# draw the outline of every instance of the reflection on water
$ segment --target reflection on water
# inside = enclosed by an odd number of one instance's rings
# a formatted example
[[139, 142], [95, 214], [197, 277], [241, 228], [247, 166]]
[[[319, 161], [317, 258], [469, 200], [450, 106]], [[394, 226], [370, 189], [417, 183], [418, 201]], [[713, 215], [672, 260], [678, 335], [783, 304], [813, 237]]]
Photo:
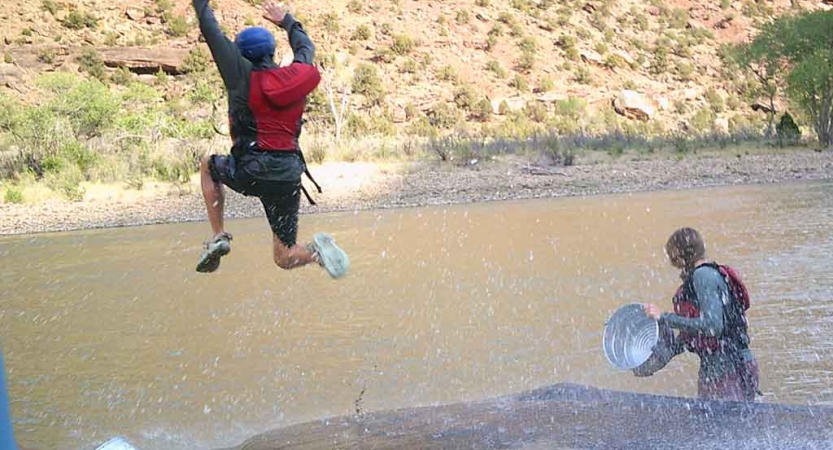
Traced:
[[216, 275], [200, 275], [193, 271], [208, 225], [190, 224], [3, 238], [0, 242], [2, 297], [0, 301], [0, 332], [6, 353], [16, 430], [20, 443], [37, 448], [90, 448], [120, 433], [143, 449], [213, 448], [232, 445], [259, 431], [327, 416], [373, 410], [474, 400], [564, 381], [638, 392], [695, 395], [696, 358], [684, 355], [655, 377], [640, 380], [611, 368], [601, 352], [601, 332], [605, 318], [623, 302], [654, 301], [668, 308], [678, 275], [663, 259], [662, 245], [672, 230], [687, 224], [704, 232], [712, 258], [739, 267], [752, 291], [751, 332], [767, 402], [833, 404], [833, 278], [829, 277], [833, 247], [833, 185], [816, 183], [724, 188], [679, 192], [498, 203], [302, 217], [301, 239], [318, 230], [330, 230], [351, 254], [352, 274], [336, 283], [316, 268], [281, 273], [271, 264], [269, 232], [264, 219], [232, 221], [233, 250]]

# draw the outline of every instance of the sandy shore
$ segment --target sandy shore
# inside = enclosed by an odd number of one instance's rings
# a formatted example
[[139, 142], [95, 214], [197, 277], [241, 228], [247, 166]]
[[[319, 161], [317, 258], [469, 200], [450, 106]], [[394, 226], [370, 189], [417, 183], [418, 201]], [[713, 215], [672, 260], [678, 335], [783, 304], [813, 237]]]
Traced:
[[[796, 180], [833, 180], [833, 153], [808, 150], [773, 151], [740, 155], [735, 151], [727, 150], [721, 153], [706, 153], [678, 158], [671, 156], [653, 156], [645, 159], [627, 158], [592, 164], [588, 163], [567, 167], [539, 166], [522, 157], [507, 157], [465, 165], [427, 161], [399, 163], [337, 163], [311, 167], [311, 171], [325, 191], [322, 195], [313, 193], [319, 205], [311, 206], [302, 199], [302, 213], [311, 213], [446, 204], [495, 200], [557, 197], [743, 184], [772, 183]], [[131, 191], [120, 187], [90, 188], [84, 202], [73, 202], [53, 200], [30, 204], [0, 204], [0, 234], [18, 234], [206, 220], [204, 208], [197, 184], [193, 183], [175, 191]], [[227, 199], [227, 217], [238, 218], [264, 216], [258, 199], [246, 198], [230, 192]]]

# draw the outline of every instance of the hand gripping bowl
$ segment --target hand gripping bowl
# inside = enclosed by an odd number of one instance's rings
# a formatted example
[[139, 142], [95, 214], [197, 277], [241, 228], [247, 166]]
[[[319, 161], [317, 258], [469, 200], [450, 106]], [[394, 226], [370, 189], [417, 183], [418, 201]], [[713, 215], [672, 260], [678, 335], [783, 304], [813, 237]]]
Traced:
[[638, 303], [633, 303], [622, 306], [607, 321], [604, 329], [603, 346], [605, 356], [611, 364], [620, 369], [627, 370], [633, 369], [643, 364], [651, 357], [653, 350], [659, 339], [659, 326], [657, 321], [648, 317], [645, 313], [642, 305]]

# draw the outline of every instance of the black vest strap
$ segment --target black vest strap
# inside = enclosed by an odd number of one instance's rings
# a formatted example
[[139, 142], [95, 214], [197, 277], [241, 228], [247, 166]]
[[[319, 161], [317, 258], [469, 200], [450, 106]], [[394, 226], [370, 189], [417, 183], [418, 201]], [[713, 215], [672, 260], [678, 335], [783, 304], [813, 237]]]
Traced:
[[[302, 128], [306, 120], [302, 118], [299, 121], [298, 130], [296, 134], [296, 151], [304, 167], [304, 172], [307, 177], [313, 184], [316, 188], [319, 193], [324, 193], [322, 189], [312, 176], [309, 170], [303, 153], [300, 147], [299, 140]], [[307, 199], [312, 206], [317, 204], [312, 198], [308, 192], [302, 184], [301, 189]]]

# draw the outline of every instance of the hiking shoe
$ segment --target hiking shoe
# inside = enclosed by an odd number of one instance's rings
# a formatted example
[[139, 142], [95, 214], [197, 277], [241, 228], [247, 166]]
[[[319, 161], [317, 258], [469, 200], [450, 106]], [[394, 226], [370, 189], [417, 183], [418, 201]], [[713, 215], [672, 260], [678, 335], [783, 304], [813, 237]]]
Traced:
[[232, 239], [232, 235], [224, 232], [216, 236], [211, 241], [207, 241], [203, 244], [205, 249], [197, 266], [195, 271], [202, 273], [208, 273], [216, 271], [220, 264], [221, 257], [230, 253], [230, 242]]
[[313, 251], [318, 257], [319, 264], [328, 272], [331, 277], [336, 279], [344, 276], [349, 268], [349, 259], [346, 253], [341, 248], [336, 245], [332, 236], [326, 233], [318, 233], [313, 236], [313, 241], [311, 245]]

